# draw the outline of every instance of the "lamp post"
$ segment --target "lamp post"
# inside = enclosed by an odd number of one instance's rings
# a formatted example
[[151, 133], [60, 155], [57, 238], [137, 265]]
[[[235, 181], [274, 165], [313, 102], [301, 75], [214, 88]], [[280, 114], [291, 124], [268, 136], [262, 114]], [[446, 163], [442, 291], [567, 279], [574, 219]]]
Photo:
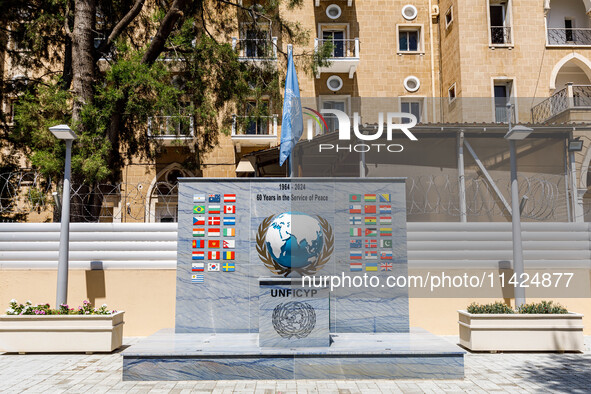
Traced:
[[517, 169], [515, 145], [515, 140], [522, 140], [528, 137], [532, 133], [533, 129], [518, 125], [511, 127], [511, 114], [512, 104], [507, 104], [508, 111], [509, 115], [508, 119], [509, 129], [508, 133], [503, 137], [509, 141], [510, 154], [511, 184], [511, 205], [513, 257], [513, 265], [516, 285], [514, 290], [515, 296], [515, 306], [518, 307], [525, 303], [525, 288], [520, 285], [521, 280], [524, 269], [522, 243], [521, 234], [520, 205], [517, 175]]
[[65, 140], [66, 146], [66, 151], [61, 210], [61, 221], [57, 279], [56, 308], [60, 305], [67, 303], [69, 243], [70, 204], [70, 187], [71, 165], [71, 153], [73, 141], [77, 138], [76, 134], [66, 125], [59, 125], [48, 128], [57, 139]]

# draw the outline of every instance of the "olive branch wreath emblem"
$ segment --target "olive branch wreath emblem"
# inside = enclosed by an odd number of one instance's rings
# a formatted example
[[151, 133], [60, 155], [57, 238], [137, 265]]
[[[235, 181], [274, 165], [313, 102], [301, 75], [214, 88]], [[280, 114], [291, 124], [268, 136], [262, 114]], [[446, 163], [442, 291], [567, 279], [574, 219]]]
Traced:
[[284, 267], [277, 263], [271, 256], [265, 244], [265, 240], [268, 229], [272, 221], [276, 215], [271, 215], [263, 220], [259, 226], [256, 237], [256, 249], [260, 259], [270, 271], [278, 275], [286, 277], [292, 272], [302, 275], [310, 275], [315, 273], [323, 267], [329, 260], [334, 248], [334, 238], [332, 228], [326, 219], [316, 215], [322, 229], [325, 241], [322, 251], [315, 262], [304, 267], [296, 268], [292, 268]]

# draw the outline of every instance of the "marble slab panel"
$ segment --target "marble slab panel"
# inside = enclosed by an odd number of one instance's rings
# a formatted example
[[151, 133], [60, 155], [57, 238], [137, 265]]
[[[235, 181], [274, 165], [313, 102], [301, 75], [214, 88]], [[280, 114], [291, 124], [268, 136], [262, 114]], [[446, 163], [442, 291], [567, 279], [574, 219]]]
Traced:
[[123, 380], [195, 380], [302, 379], [458, 379], [464, 376], [464, 350], [419, 328], [406, 333], [386, 333], [368, 334], [348, 333], [331, 335], [331, 347], [285, 348], [258, 347], [258, 334], [176, 334], [171, 330], [163, 330], [145, 339], [123, 351]]
[[282, 278], [259, 278], [260, 289], [259, 296], [259, 347], [310, 347], [329, 346], [330, 342], [329, 325], [329, 288], [316, 288], [302, 285], [300, 279]]

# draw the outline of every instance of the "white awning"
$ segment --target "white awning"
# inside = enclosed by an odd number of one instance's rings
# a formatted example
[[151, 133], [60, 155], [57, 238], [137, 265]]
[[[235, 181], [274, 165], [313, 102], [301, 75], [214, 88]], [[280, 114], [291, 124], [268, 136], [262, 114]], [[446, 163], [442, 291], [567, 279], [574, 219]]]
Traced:
[[251, 162], [247, 159], [242, 159], [239, 163], [236, 169], [236, 172], [254, 173], [255, 169]]

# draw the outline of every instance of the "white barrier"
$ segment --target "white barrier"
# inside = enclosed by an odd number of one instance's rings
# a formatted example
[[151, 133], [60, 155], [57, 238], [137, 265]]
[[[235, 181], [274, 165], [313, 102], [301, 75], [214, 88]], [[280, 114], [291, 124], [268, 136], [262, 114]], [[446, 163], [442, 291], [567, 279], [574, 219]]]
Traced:
[[[70, 228], [70, 268], [76, 269], [176, 269], [177, 223], [71, 223]], [[57, 269], [60, 223], [0, 223], [0, 269]]]
[[[75, 269], [176, 269], [176, 255], [177, 223], [72, 223], [71, 227], [70, 246], [70, 268]], [[506, 266], [512, 260], [511, 223], [447, 223], [413, 222], [408, 224], [408, 256], [410, 268], [486, 268], [497, 269], [501, 265]], [[591, 229], [589, 223], [523, 223], [524, 260], [527, 268], [591, 268]], [[0, 269], [56, 269], [59, 243], [59, 223], [0, 223]]]

